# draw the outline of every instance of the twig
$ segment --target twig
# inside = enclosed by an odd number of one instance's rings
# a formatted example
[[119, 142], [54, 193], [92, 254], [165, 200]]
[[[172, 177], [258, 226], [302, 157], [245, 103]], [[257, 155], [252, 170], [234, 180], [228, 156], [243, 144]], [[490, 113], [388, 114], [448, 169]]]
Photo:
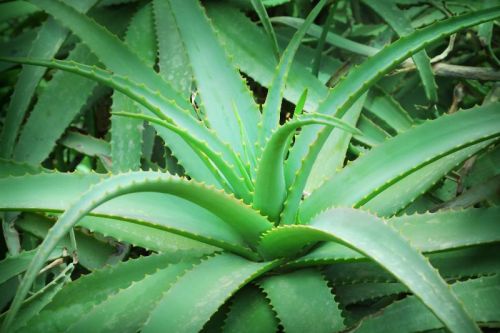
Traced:
[[500, 71], [497, 71], [490, 68], [480, 67], [453, 65], [445, 63], [440, 63], [433, 65], [434, 75], [440, 76], [460, 78], [473, 79], [487, 81], [496, 81], [500, 80]]

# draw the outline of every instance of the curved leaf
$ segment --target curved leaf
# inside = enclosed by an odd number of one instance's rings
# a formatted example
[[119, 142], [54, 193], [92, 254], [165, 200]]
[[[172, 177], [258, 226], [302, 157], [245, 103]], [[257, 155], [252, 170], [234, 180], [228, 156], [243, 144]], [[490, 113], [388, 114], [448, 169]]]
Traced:
[[[158, 193], [134, 193], [116, 198], [94, 209], [91, 214], [101, 217], [120, 219], [120, 223], [124, 224], [128, 221], [139, 225], [134, 230], [147, 228], [171, 232], [183, 236], [245, 255], [251, 254], [241, 236], [232, 228], [215, 215], [195, 204], [175, 196]], [[106, 177], [95, 174], [68, 174], [50, 173], [0, 179], [1, 188], [5, 190], [0, 191], [0, 209], [5, 210], [60, 212], [66, 210], [86, 192]], [[209, 191], [207, 187], [203, 187]]]
[[[163, 296], [143, 327], [142, 331], [146, 333], [151, 332], [198, 332], [222, 304], [233, 294], [247, 283], [276, 266], [280, 261], [256, 263], [228, 253], [223, 253], [206, 259], [182, 276]], [[165, 322], [165, 318], [170, 319]]]
[[356, 128], [339, 119], [318, 114], [306, 114], [289, 121], [275, 131], [266, 144], [259, 163], [256, 179], [254, 199], [254, 207], [270, 217], [273, 220], [277, 222], [285, 196], [286, 189], [283, 166], [283, 162], [290, 137], [300, 127], [313, 124], [323, 124], [329, 126], [334, 126], [351, 133], [361, 133]]
[[[317, 112], [335, 115], [341, 117], [353, 104], [359, 98], [374, 84], [381, 78], [405, 59], [424, 48], [430, 44], [469, 26], [476, 25], [500, 17], [500, 6], [488, 9], [454, 17], [434, 24], [401, 38], [372, 57], [368, 58], [363, 64], [351, 71], [330, 92], [327, 97], [318, 108]], [[314, 160], [332, 130], [327, 128], [320, 131], [316, 128], [306, 128], [297, 138], [293, 148], [287, 161], [286, 170], [287, 179], [292, 179], [301, 166], [301, 162], [307, 154], [309, 159]], [[313, 148], [309, 148], [313, 142]]]
[[326, 1], [321, 0], [309, 14], [303, 25], [296, 32], [285, 50], [277, 67], [271, 86], [270, 86], [262, 112], [262, 117], [260, 125], [260, 130], [259, 141], [262, 148], [265, 143], [279, 124], [280, 113], [285, 84], [292, 64], [293, 59], [308, 28], [319, 14], [326, 2]]
[[[284, 227], [281, 231], [270, 231], [267, 235], [275, 234], [272, 240], [269, 236], [264, 235], [260, 245], [260, 251], [265, 255], [272, 257], [277, 254], [269, 251], [282, 251], [286, 247], [289, 256], [292, 249], [299, 250], [308, 243], [328, 240], [341, 242], [371, 258], [397, 278], [411, 290], [445, 325], [452, 332], [476, 332], [480, 331], [446, 283], [424, 257], [414, 249], [393, 229], [387, 226], [383, 221], [372, 215], [359, 210], [339, 208], [328, 210], [314, 218], [308, 226]], [[299, 227], [302, 237], [293, 237], [287, 230]]]
[[257, 139], [257, 124], [260, 118], [260, 113], [245, 83], [226, 55], [225, 51], [217, 39], [217, 35], [199, 3], [198, 0], [187, 0], [183, 1], [170, 1], [170, 6], [188, 55], [198, 89], [203, 102], [203, 107], [208, 122], [222, 140], [230, 144], [253, 169], [255, 157], [255, 149], [254, 144]]
[[[417, 298], [411, 296], [394, 303], [385, 308], [379, 313], [362, 320], [352, 332], [368, 332], [372, 333], [396, 330], [399, 332], [408, 332], [422, 331], [443, 328], [443, 324], [426, 308], [419, 302]], [[500, 291], [498, 287], [500, 280], [499, 275], [491, 277], [485, 277], [478, 279], [454, 283], [451, 287], [475, 321], [482, 324], [491, 323], [498, 323], [500, 320]], [[383, 325], [379, 324], [383, 321]]]
[[308, 270], [301, 270], [290, 273], [271, 276], [261, 280], [259, 284], [267, 296], [280, 321], [286, 332], [296, 333], [308, 331], [321, 332], [340, 332], [344, 327], [343, 318], [341, 312], [332, 292], [323, 276], [315, 270], [310, 269]]
[[497, 112], [498, 104], [491, 104], [487, 106], [478, 107], [426, 122], [414, 128], [387, 141], [383, 144], [365, 154], [326, 182], [304, 201], [299, 212], [301, 221], [306, 222], [313, 216], [322, 210], [335, 205], [353, 205], [358, 207], [367, 202], [388, 187], [409, 174], [442, 157], [468, 146], [496, 137], [500, 134], [500, 128], [496, 125], [500, 120], [500, 113]]

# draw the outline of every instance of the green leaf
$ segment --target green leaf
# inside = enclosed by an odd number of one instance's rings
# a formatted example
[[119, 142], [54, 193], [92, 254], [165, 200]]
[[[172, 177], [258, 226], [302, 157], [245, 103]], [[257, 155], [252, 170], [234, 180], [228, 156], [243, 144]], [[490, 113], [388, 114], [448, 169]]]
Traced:
[[[113, 257], [117, 255], [118, 250], [109, 244], [98, 240], [80, 231], [76, 231], [75, 235], [77, 246], [78, 262], [90, 271], [103, 267], [107, 264], [111, 263]], [[44, 239], [53, 225], [54, 221], [41, 215], [26, 213], [17, 219], [15, 223], [16, 227], [40, 239]], [[70, 250], [72, 247], [69, 235], [67, 237], [61, 240], [58, 244], [59, 247], [63, 247]]]
[[[345, 161], [348, 148], [352, 137], [351, 133], [338, 129], [334, 129], [315, 160], [314, 159], [313, 165], [305, 186], [300, 192], [310, 193], [322, 183], [326, 178], [330, 176], [339, 169], [343, 167]], [[341, 119], [350, 125], [355, 126], [363, 108], [365, 100], [364, 98], [360, 98], [346, 113]], [[290, 198], [295, 197], [292, 193], [292, 189], [289, 189], [288, 202], [294, 201]], [[295, 182], [293, 187], [299, 187], [300, 182]], [[363, 132], [363, 137], [367, 134]], [[305, 160], [303, 163], [307, 163]]]
[[159, 125], [177, 134], [185, 139], [199, 155], [207, 166], [211, 166], [212, 162], [223, 174], [219, 174], [215, 169], [214, 175], [220, 183], [225, 184], [224, 175], [226, 178], [228, 183], [233, 186], [235, 195], [236, 193], [243, 197], [246, 201], [250, 200], [250, 193], [248, 187], [253, 186], [249, 179], [247, 184], [242, 183], [241, 180], [235, 172], [233, 167], [227, 164], [227, 162], [218, 154], [210, 149], [205, 142], [200, 140], [186, 131], [183, 131], [168, 122], [152, 117], [140, 114], [121, 112], [117, 112], [113, 115], [123, 116], [141, 119], [150, 122], [150, 123]]
[[[411, 21], [405, 16], [405, 12], [399, 9], [393, 4], [379, 1], [369, 0], [362, 0], [367, 5], [383, 18], [399, 36], [405, 36], [415, 32], [411, 25]], [[413, 55], [413, 60], [418, 71], [428, 100], [432, 103], [436, 103], [438, 99], [437, 92], [437, 86], [434, 77], [431, 65], [430, 60], [425, 50], [423, 50]]]
[[[325, 241], [335, 241], [340, 242], [366, 255], [383, 267], [409, 288], [446, 326], [452, 332], [471, 332], [479, 330], [445, 282], [424, 257], [409, 245], [407, 241], [394, 230], [377, 217], [359, 210], [344, 208], [327, 210], [314, 218], [308, 226], [296, 226], [284, 227], [279, 231], [271, 231], [262, 237], [259, 251], [265, 256], [273, 257], [285, 249], [288, 255], [312, 242]], [[302, 237], [295, 237], [289, 232], [296, 228]]]
[[153, 274], [159, 270], [175, 266], [174, 264], [180, 261], [183, 257], [174, 257], [170, 254], [164, 254], [160, 255], [154, 255], [126, 261], [113, 266], [109, 266], [104, 269], [85, 275], [70, 283], [57, 294], [53, 301], [28, 323], [23, 332], [61, 332], [68, 328], [69, 326], [78, 321], [81, 316], [90, 311], [94, 307], [120, 291], [131, 286], [135, 281], [140, 281], [149, 275]]
[[486, 106], [478, 107], [429, 121], [391, 139], [361, 157], [326, 182], [302, 203], [300, 211], [300, 220], [306, 222], [313, 216], [322, 210], [335, 205], [348, 205], [361, 206], [388, 187], [409, 174], [442, 157], [461, 149], [499, 135], [500, 129], [496, 124], [500, 119], [500, 115], [497, 111], [498, 105], [493, 104]]
[[[70, 263], [51, 281], [40, 290], [26, 300], [23, 304], [16, 321], [12, 327], [12, 330], [17, 332], [19, 328], [23, 328], [31, 318], [35, 317], [45, 306], [51, 302], [54, 297], [65, 285], [71, 281], [71, 274], [74, 268], [74, 264]], [[0, 321], [4, 318], [6, 313], [3, 313], [0, 317]]]
[[342, 120], [318, 114], [307, 114], [296, 117], [274, 131], [266, 144], [259, 163], [256, 179], [254, 199], [254, 207], [270, 217], [271, 220], [278, 221], [286, 190], [283, 163], [288, 146], [286, 144], [298, 128], [314, 124], [323, 124], [329, 126], [334, 126], [351, 133], [360, 133], [358, 130]]
[[409, 115], [397, 101], [383, 90], [379, 88], [373, 87], [370, 91], [363, 107], [372, 114], [399, 133], [406, 131], [414, 124], [413, 120]]
[[[482, 209], [471, 209], [460, 211], [446, 211], [433, 213], [407, 215], [390, 219], [386, 222], [396, 230], [414, 247], [421, 252], [430, 252], [445, 251], [482, 244], [494, 243], [500, 241], [500, 236], [498, 232], [498, 218], [500, 211], [496, 208], [484, 208]], [[361, 254], [339, 244], [329, 242], [319, 246], [300, 258], [296, 259], [287, 265], [296, 266], [314, 263], [331, 263], [343, 260], [360, 260], [364, 258]], [[270, 234], [266, 237], [279, 237]], [[281, 249], [285, 253], [286, 249]]]
[[233, 298], [231, 307], [224, 324], [223, 332], [228, 333], [232, 332], [237, 333], [249, 333], [272, 332], [276, 332], [278, 328], [278, 321], [269, 303], [262, 292], [255, 287], [251, 286], [248, 286], [237, 293]]
[[199, 184], [172, 176], [159, 174], [155, 172], [136, 172], [132, 173], [119, 175], [109, 178], [85, 193], [77, 202], [62, 214], [58, 221], [51, 230], [40, 246], [35, 257], [30, 265], [15, 297], [8, 315], [4, 323], [5, 328], [9, 327], [38, 272], [51, 251], [57, 243], [82, 217], [101, 204], [114, 198], [123, 195], [136, 192], [161, 192], [175, 195], [196, 203], [218, 215], [233, 228], [238, 232], [240, 236], [254, 246], [260, 234], [264, 231], [270, 229], [271, 225], [267, 220], [249, 207], [222, 192], [207, 188]]
[[278, 44], [276, 36], [265, 7], [261, 0], [251, 0], [252, 5], [259, 18], [264, 29], [269, 37], [273, 43], [273, 50], [276, 58], [278, 62], [280, 58], [280, 53]]
[[484, 149], [492, 144], [496, 140], [489, 140], [455, 152], [426, 165], [407, 176], [401, 179], [387, 188], [363, 205], [363, 208], [376, 213], [381, 216], [391, 216], [399, 212], [420, 196], [427, 191], [434, 185], [444, 176], [457, 165], [461, 163], [474, 154]]
[[[118, 117], [111, 115], [111, 156], [112, 166], [111, 171], [115, 173], [138, 170], [140, 166], [140, 160], [142, 153], [142, 140], [143, 122], [137, 119]], [[131, 48], [135, 50], [137, 54], [147, 65], [151, 66], [154, 64], [156, 56], [156, 47], [154, 38], [152, 8], [150, 5], [145, 5], [133, 16], [126, 33], [125, 38], [125, 43]], [[112, 97], [113, 103], [111, 110], [114, 112], [125, 112], [140, 113], [139, 107], [127, 96], [119, 92], [115, 92]]]
[[[277, 63], [272, 51], [272, 43], [264, 32], [251, 21], [245, 14], [234, 8], [217, 2], [211, 2], [206, 4], [209, 16], [219, 31], [218, 37], [232, 56], [234, 63], [244, 72], [265, 87], [270, 87], [275, 74]], [[297, 62], [297, 58], [300, 54], [300, 48], [299, 53], [292, 65], [285, 88], [284, 97], [294, 103], [298, 102], [303, 91], [308, 88], [308, 98], [305, 109], [311, 111], [315, 110], [319, 102], [327, 96], [327, 88], [306, 68]]]
[[[342, 146], [340, 152], [341, 157], [332, 157], [334, 158], [333, 162], [336, 162], [342, 165], [343, 164], [348, 142], [351, 136], [352, 131], [344, 131], [349, 136], [345, 136], [337, 133], [330, 137], [328, 145], [321, 148], [320, 156], [316, 158], [306, 156], [302, 162], [301, 167], [294, 176], [295, 176], [294, 182], [291, 185], [287, 183], [289, 185], [284, 204], [284, 208], [281, 214], [281, 224], [292, 224], [296, 223], [297, 216], [301, 200], [306, 193], [304, 191], [311, 172], [315, 164], [321, 161], [328, 152], [324, 149], [329, 149], [331, 145], [336, 146], [337, 144], [334, 140], [340, 139], [340, 143]], [[342, 117], [346, 119], [344, 120], [355, 122], [355, 119], [359, 116], [364, 99], [363, 96], [352, 108], [353, 115], [348, 113]], [[331, 175], [331, 169], [327, 169], [329, 165], [321, 165], [322, 170], [323, 168], [322, 175]], [[288, 176], [285, 173], [285, 181], [289, 181], [286, 176]], [[324, 182], [324, 178], [321, 178], [321, 182]], [[360, 134], [359, 131], [355, 133]]]
[[229, 60], [223, 48], [217, 39], [217, 35], [197, 0], [188, 0], [186, 1], [170, 1], [170, 5], [187, 52], [199, 92], [203, 102], [203, 107], [207, 121], [221, 139], [230, 144], [235, 151], [240, 154], [244, 161], [254, 167], [255, 151], [254, 144], [257, 139], [257, 124], [260, 118], [260, 114], [248, 88], [233, 65]]
[[267, 95], [266, 100], [262, 112], [262, 117], [260, 126], [259, 141], [262, 148], [265, 143], [279, 124], [280, 113], [285, 84], [287, 80], [288, 74], [291, 68], [292, 61], [308, 28], [319, 14], [327, 1], [320, 1], [309, 14], [300, 29], [296, 32], [285, 50], [276, 70], [276, 73]]
[[60, 139], [60, 144], [66, 147], [74, 150], [85, 155], [99, 158], [108, 171], [111, 167], [111, 148], [110, 143], [102, 139], [98, 139], [94, 137], [89, 135], [85, 135], [75, 131], [69, 131]]
[[181, 254], [185, 254], [191, 257], [198, 257], [215, 252], [218, 248], [204, 243], [156, 228], [144, 225], [133, 223], [127, 223], [119, 219], [106, 218], [93, 216], [87, 216], [80, 221], [77, 226], [90, 230], [91, 232], [98, 233], [106, 237], [111, 237], [120, 242], [124, 242], [150, 250], [158, 252], [167, 252], [173, 255]]
[[156, 304], [173, 283], [188, 269], [193, 266], [193, 262], [188, 261], [183, 263], [182, 261], [159, 270], [150, 275], [146, 275], [141, 281], [134, 281], [131, 285], [124, 289], [119, 290], [81, 315], [71, 326], [67, 328], [66, 332], [115, 332], [119, 331], [124, 332], [134, 332], [138, 331], [147, 319], [150, 312], [154, 309]]
[[[31, 250], [29, 251], [21, 251], [18, 255], [14, 256], [8, 256], [0, 262], [0, 284], [5, 282], [11, 278], [16, 276], [20, 274], [26, 270], [30, 262], [33, 258], [37, 250]], [[51, 253], [47, 260], [52, 260], [61, 256], [62, 254], [62, 247], [54, 249]]]
[[[62, 71], [58, 71], [51, 80], [47, 83], [47, 87], [39, 94], [37, 102], [21, 132], [19, 139], [14, 151], [13, 156], [15, 160], [22, 161], [33, 165], [40, 164], [52, 151], [58, 138], [59, 138], [85, 105], [89, 97], [96, 86], [96, 82]], [[78, 44], [70, 54], [68, 59], [73, 61], [85, 63], [92, 65], [97, 63], [97, 59], [84, 44]]]
[[[13, 62], [28, 63], [42, 66], [58, 68], [90, 78], [104, 84], [108, 85], [132, 98], [147, 108], [159, 118], [176, 126], [176, 135], [190, 133], [210, 147], [214, 153], [222, 152], [222, 157], [237, 167], [236, 171], [238, 171], [248, 178], [241, 161], [230, 147], [217, 139], [212, 131], [204, 126], [202, 123], [195, 119], [186, 111], [181, 109], [171, 101], [166, 99], [158, 93], [153, 92], [143, 85], [139, 85], [123, 77], [112, 74], [96, 67], [92, 67], [72, 62], [54, 60], [48, 61], [18, 58], [1, 58]], [[248, 199], [248, 193], [244, 192], [240, 194]], [[175, 150], [177, 154], [183, 152]], [[178, 146], [177, 147], [182, 148], [185, 146]]]
[[[331, 32], [328, 32], [326, 39], [327, 43], [338, 48], [343, 49], [347, 51], [364, 56], [372, 56], [376, 54], [379, 50], [370, 46], [359, 43], [353, 41]], [[304, 20], [300, 18], [290, 17], [273, 17], [272, 21], [276, 23], [280, 23], [297, 29], [302, 26]], [[322, 32], [322, 27], [313, 24], [309, 28], [307, 32], [310, 36], [320, 39]]]
[[[433, 267], [437, 268], [441, 276], [448, 280], [453, 280], [470, 278], [500, 273], [500, 261], [496, 253], [500, 250], [500, 246], [497, 243], [471, 247], [449, 251], [431, 253], [427, 255], [428, 258]], [[290, 265], [290, 267], [299, 266], [297, 267], [310, 266], [311, 263], [327, 265], [331, 263], [325, 270], [325, 274], [329, 280], [336, 285], [364, 282], [396, 282], [397, 280], [386, 270], [373, 261], [362, 261], [348, 258], [348, 260], [323, 260], [317, 258], [307, 265], [307, 262], [298, 260], [301, 265]], [[462, 264], [466, 261], [467, 265]]]
[[168, 1], [164, 0], [154, 0], [152, 3], [153, 7], [155, 28], [158, 51], [158, 64], [160, 75], [187, 99], [191, 93], [192, 77], [192, 72], [183, 42], [179, 32], [176, 26], [176, 23], [169, 5]]
[[276, 275], [262, 279], [259, 284], [269, 299], [273, 308], [276, 312], [280, 321], [286, 332], [302, 332], [306, 331], [323, 332], [340, 332], [344, 327], [343, 318], [341, 312], [332, 292], [323, 276], [318, 272], [314, 270], [300, 270], [291, 273]]
[[383, 282], [368, 282], [366, 283], [361, 283], [342, 285], [336, 286], [335, 293], [342, 305], [349, 305], [386, 296], [408, 293], [408, 290], [401, 283]]
[[[362, 320], [353, 332], [385, 332], [395, 330], [399, 332], [410, 332], [431, 330], [444, 327], [442, 323], [414, 296], [410, 296], [400, 301], [398, 301], [385, 308], [379, 313]], [[498, 310], [500, 307], [500, 293], [498, 287], [500, 280], [499, 275], [491, 277], [485, 277], [478, 279], [461, 282], [457, 282], [452, 285], [452, 290], [462, 302], [475, 321], [483, 324], [492, 323], [497, 324], [500, 320], [500, 313]]]
[[16, 18], [20, 16], [30, 15], [40, 10], [38, 8], [25, 1], [11, 1], [4, 3], [0, 4], [0, 22], [5, 22], [12, 19]]
[[[161, 300], [150, 315], [142, 330], [144, 332], [192, 332], [199, 331], [210, 318], [227, 299], [246, 284], [277, 265], [278, 261], [258, 263], [250, 261], [228, 253], [223, 253], [206, 259], [187, 272], [163, 295]], [[165, 322], [165, 318], [170, 319]]]
[[32, 3], [47, 12], [66, 26], [84, 42], [107, 68], [121, 75], [129, 77], [134, 81], [140, 84], [145, 84], [149, 89], [160, 91], [165, 97], [174, 101], [180, 108], [189, 109], [190, 107], [189, 103], [183, 98], [169, 85], [134, 53], [129, 48], [124, 42], [120, 41], [117, 37], [88, 17], [79, 13], [59, 0], [32, 0]]
[[[94, 209], [91, 214], [103, 217], [120, 219], [122, 223], [131, 222], [155, 229], [171, 232], [239, 253], [250, 253], [244, 242], [236, 231], [215, 215], [197, 205], [185, 200], [174, 196], [157, 193], [134, 193], [114, 199]], [[0, 179], [0, 184], [4, 190], [0, 192], [0, 210], [29, 210], [53, 212], [61, 212], [66, 210], [93, 186], [106, 177], [95, 174], [63, 174], [53, 173]], [[233, 201], [237, 206], [240, 202]], [[53, 184], [60, 184], [55, 188]]]
[[0, 178], [11, 176], [20, 176], [30, 174], [34, 174], [44, 172], [50, 172], [50, 171], [42, 168], [28, 164], [16, 161], [8, 160], [0, 158]]
[[[2, 132], [0, 136], [0, 157], [7, 158], [11, 157], [16, 142], [20, 127], [36, 88], [45, 71], [44, 69], [30, 66], [24, 66], [20, 74], [8, 107], [5, 121]], [[35, 40], [34, 41], [28, 54], [29, 57], [42, 58], [52, 58], [56, 53], [62, 44], [67, 35], [67, 30], [62, 27], [53, 19], [48, 19], [41, 27]], [[84, 0], [73, 4], [77, 7], [73, 11], [85, 12], [95, 4], [97, 0]]]
[[[381, 78], [405, 59], [428, 45], [464, 28], [494, 19], [500, 16], [500, 7], [497, 7], [458, 16], [439, 22], [401, 38], [372, 57], [368, 58], [362, 65], [351, 71], [330, 92], [327, 97], [316, 112], [336, 115], [341, 117], [353, 104], [359, 98], [374, 84]], [[307, 155], [314, 160], [329, 135], [332, 129], [324, 129], [318, 134], [318, 129], [306, 128], [298, 137], [288, 159], [287, 166], [287, 179], [291, 179], [300, 167], [301, 160]], [[308, 155], [309, 147], [315, 141], [312, 151]]]
[[500, 241], [500, 208], [494, 207], [485, 209], [471, 209], [456, 211], [445, 211], [434, 213], [410, 215], [392, 218], [388, 222], [389, 225], [400, 232], [404, 237], [408, 239], [413, 246], [423, 252], [446, 250], [479, 244], [491, 243]]

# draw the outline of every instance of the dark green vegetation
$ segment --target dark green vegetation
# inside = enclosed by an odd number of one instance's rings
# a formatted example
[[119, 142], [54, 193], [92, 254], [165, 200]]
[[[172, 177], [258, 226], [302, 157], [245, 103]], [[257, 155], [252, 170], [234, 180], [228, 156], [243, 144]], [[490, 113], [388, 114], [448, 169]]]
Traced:
[[336, 2], [296, 0], [140, 0], [35, 0], [0, 2], [1, 70], [0, 203], [3, 231], [0, 267], [1, 332], [341, 332], [491, 331], [500, 325], [500, 151], [499, 54], [499, 1], [340, 0]]

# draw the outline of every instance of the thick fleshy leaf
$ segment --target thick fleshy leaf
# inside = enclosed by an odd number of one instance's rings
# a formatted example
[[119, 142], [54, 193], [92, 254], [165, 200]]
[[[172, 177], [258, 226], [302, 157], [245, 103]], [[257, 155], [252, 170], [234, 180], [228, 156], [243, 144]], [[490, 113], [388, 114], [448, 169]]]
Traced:
[[323, 276], [318, 271], [312, 270], [300, 270], [295, 272], [273, 276], [262, 279], [259, 284], [269, 299], [271, 304], [286, 332], [302, 332], [306, 331], [323, 332], [338, 332], [344, 328], [343, 318], [341, 312], [332, 292]]
[[174, 332], [192, 332], [199, 331], [203, 326], [224, 302], [232, 295], [247, 283], [277, 265], [277, 262], [252, 262], [228, 253], [223, 253], [208, 258], [184, 274], [162, 297], [160, 301], [149, 317], [142, 330], [144, 333], [169, 331]]
[[306, 222], [313, 216], [323, 210], [334, 205], [349, 205], [360, 206], [367, 202], [388, 187], [404, 177], [434, 161], [458, 150], [500, 135], [500, 128], [496, 125], [500, 120], [500, 113], [497, 112], [498, 104], [491, 104], [487, 106], [478, 107], [426, 122], [387, 141], [383, 144], [365, 154], [326, 182], [303, 202], [300, 211], [300, 221]]
[[[464, 332], [480, 331], [477, 327], [456, 297], [450, 290], [447, 284], [425, 258], [418, 251], [411, 247], [405, 239], [382, 220], [368, 213], [356, 209], [341, 208], [328, 210], [314, 218], [308, 226], [292, 226], [270, 231], [263, 236], [259, 250], [265, 255], [273, 257], [286, 248], [287, 255], [299, 250], [305, 245], [320, 241], [335, 241], [340, 242], [366, 255], [383, 267], [409, 288], [451, 331]], [[289, 231], [298, 227], [301, 237], [293, 236]]]

